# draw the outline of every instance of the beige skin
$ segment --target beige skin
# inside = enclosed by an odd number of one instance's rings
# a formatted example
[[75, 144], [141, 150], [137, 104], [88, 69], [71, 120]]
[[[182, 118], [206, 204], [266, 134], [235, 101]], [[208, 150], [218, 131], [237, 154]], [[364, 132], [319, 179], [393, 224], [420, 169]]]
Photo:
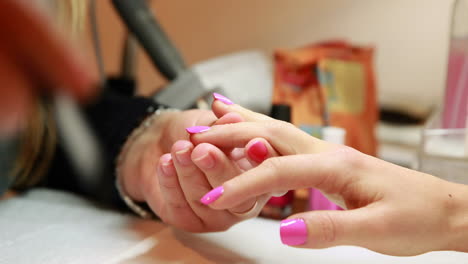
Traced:
[[[203, 194], [235, 176], [239, 175], [243, 170], [251, 168], [257, 164], [246, 159], [243, 150], [232, 153], [232, 148], [221, 150], [210, 144], [201, 144], [195, 147], [189, 140], [189, 136], [184, 128], [199, 125], [222, 124], [243, 121], [239, 115], [226, 115], [218, 120], [210, 111], [193, 110], [181, 112], [170, 112], [162, 114], [145, 133], [133, 140], [128, 142], [124, 149], [122, 162], [118, 167], [125, 191], [134, 199], [140, 201], [146, 201], [155, 213], [166, 223], [184, 230], [195, 232], [203, 232], [222, 231], [243, 220], [257, 215], [270, 196], [267, 194], [247, 200], [227, 210], [214, 210], [201, 204], [199, 200]], [[260, 205], [250, 211], [256, 201]], [[208, 155], [212, 161], [207, 163]], [[249, 211], [244, 215], [238, 214]], [[274, 154], [273, 150], [269, 151]]]
[[404, 256], [421, 254], [429, 251], [444, 250], [468, 251], [468, 186], [451, 183], [430, 175], [398, 166], [361, 153], [348, 147], [332, 145], [309, 136], [293, 126], [280, 121], [272, 120], [247, 110], [237, 105], [224, 105], [217, 101], [218, 114], [236, 113], [250, 122], [245, 122], [212, 127], [209, 131], [193, 135], [190, 140], [196, 145], [209, 143], [222, 148], [241, 147], [254, 138], [262, 137], [282, 156], [270, 158], [257, 167], [247, 171], [236, 177], [223, 183], [224, 193], [220, 198], [209, 206], [214, 209], [225, 210], [251, 199], [268, 193], [300, 188], [312, 187], [319, 189], [334, 201], [348, 209], [344, 211], [318, 211], [299, 213], [289, 218], [304, 218], [308, 228], [308, 238], [306, 244], [299, 246], [305, 248], [323, 248], [340, 245], [354, 245], [364, 247], [384, 254]]

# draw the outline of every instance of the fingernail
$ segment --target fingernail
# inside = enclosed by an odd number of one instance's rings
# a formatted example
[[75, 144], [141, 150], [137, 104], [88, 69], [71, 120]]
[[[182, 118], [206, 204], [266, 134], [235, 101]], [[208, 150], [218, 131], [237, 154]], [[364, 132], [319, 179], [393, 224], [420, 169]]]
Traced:
[[281, 240], [283, 244], [292, 246], [305, 244], [307, 240], [307, 236], [308, 234], [306, 225], [303, 219], [286, 219], [281, 221], [280, 230], [280, 234]]
[[161, 168], [164, 174], [169, 175], [170, 175], [172, 171], [171, 170], [170, 166], [172, 166], [173, 162], [171, 157], [169, 154], [168, 157], [162, 157]]
[[189, 148], [187, 148], [176, 152], [176, 158], [179, 163], [183, 165], [190, 165], [192, 162], [190, 157]]
[[217, 93], [213, 93], [213, 98], [216, 100], [218, 100], [228, 105], [230, 105], [234, 104], [230, 99], [222, 95]]
[[213, 203], [215, 201], [220, 198], [221, 195], [223, 194], [224, 190], [223, 186], [218, 186], [220, 187], [217, 187], [206, 194], [200, 199], [201, 203], [205, 204], [206, 205]]
[[256, 162], [259, 163], [263, 162], [267, 157], [268, 155], [268, 150], [264, 143], [260, 141], [258, 141], [253, 144], [250, 147], [247, 152], [249, 157], [250, 158]]
[[199, 158], [194, 160], [197, 164], [198, 165], [205, 169], [210, 169], [214, 167], [215, 163], [215, 162], [212, 156], [208, 153], [206, 153], [206, 154]]
[[209, 130], [211, 128], [208, 126], [194, 126], [192, 127], [186, 128], [186, 131], [190, 134], [195, 134], [204, 132]]

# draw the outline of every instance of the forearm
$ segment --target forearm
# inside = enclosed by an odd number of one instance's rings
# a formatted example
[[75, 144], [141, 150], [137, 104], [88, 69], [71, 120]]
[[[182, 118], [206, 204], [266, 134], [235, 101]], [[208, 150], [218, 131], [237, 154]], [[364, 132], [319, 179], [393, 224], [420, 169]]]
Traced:
[[468, 185], [456, 184], [450, 183], [450, 191], [446, 194], [441, 194], [447, 196], [446, 207], [448, 211], [449, 227], [449, 241], [446, 250], [453, 250], [457, 251], [468, 252]]

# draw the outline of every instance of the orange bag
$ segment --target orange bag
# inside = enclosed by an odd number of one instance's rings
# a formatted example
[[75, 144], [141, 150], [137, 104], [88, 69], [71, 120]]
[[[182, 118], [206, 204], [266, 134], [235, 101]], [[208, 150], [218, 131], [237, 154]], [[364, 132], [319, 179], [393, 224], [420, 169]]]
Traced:
[[337, 41], [307, 46], [302, 48], [291, 50], [279, 50], [275, 52], [275, 82], [273, 94], [273, 104], [287, 104], [292, 106], [292, 123], [298, 126], [306, 125], [343, 127], [346, 131], [346, 144], [367, 154], [376, 155], [377, 144], [374, 129], [378, 119], [378, 113], [376, 97], [376, 87], [373, 66], [373, 48], [353, 46], [345, 42]]

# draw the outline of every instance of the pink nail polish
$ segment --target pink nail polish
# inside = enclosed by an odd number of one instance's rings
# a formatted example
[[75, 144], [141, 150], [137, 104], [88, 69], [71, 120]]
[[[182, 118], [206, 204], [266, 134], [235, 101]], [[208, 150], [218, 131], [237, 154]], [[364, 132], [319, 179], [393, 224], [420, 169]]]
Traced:
[[308, 234], [306, 225], [303, 219], [286, 219], [281, 221], [280, 230], [280, 234], [281, 240], [283, 244], [292, 246], [305, 244], [307, 240], [307, 236]]
[[263, 162], [267, 157], [268, 155], [268, 150], [263, 142], [259, 141], [258, 141], [253, 144], [250, 147], [247, 152], [249, 157], [250, 158], [256, 162], [259, 163]]
[[200, 199], [201, 203], [205, 204], [206, 205], [213, 203], [215, 201], [220, 198], [221, 195], [223, 194], [224, 190], [223, 186], [218, 186], [220, 187], [217, 187], [206, 194]]
[[194, 126], [192, 127], [186, 128], [186, 131], [190, 134], [195, 134], [204, 132], [209, 130], [211, 128], [208, 126]]
[[228, 105], [230, 105], [234, 104], [230, 99], [222, 95], [217, 93], [213, 93], [213, 98], [216, 100], [218, 100]]

